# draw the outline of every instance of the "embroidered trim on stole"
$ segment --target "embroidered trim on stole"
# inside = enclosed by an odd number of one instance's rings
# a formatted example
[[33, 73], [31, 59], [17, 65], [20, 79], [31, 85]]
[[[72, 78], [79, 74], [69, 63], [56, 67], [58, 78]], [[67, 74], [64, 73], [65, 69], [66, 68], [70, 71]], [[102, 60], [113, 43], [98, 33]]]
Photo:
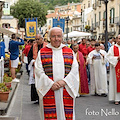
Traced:
[[[116, 74], [116, 78], [117, 82], [116, 80], [117, 88], [117, 92], [120, 92], [120, 62], [119, 60], [115, 68]], [[119, 56], [119, 51], [118, 47], [114, 45], [114, 56]]]
[[[55, 102], [54, 91], [50, 90], [49, 90], [46, 95], [45, 95], [43, 99], [44, 109], [44, 113], [45, 119], [55, 119], [57, 120], [56, 107]], [[53, 80], [52, 67], [52, 49], [46, 47], [41, 49], [41, 59], [44, 70], [46, 75], [52, 80]], [[66, 120], [72, 120], [73, 118], [73, 99], [67, 92], [65, 88], [63, 90], [63, 98], [64, 108]], [[72, 50], [66, 47], [65, 47], [61, 50], [63, 51], [63, 55], [65, 66], [65, 78], [68, 75], [71, 69], [71, 68], [73, 61], [73, 55]]]

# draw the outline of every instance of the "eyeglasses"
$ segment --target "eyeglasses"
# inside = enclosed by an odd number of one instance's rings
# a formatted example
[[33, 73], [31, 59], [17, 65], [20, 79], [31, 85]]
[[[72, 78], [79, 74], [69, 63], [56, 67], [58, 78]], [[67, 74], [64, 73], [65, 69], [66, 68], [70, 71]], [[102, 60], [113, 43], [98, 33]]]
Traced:
[[38, 38], [34, 39], [36, 40], [39, 40], [44, 38], [42, 37]]
[[34, 39], [37, 40], [41, 40], [39, 39]]

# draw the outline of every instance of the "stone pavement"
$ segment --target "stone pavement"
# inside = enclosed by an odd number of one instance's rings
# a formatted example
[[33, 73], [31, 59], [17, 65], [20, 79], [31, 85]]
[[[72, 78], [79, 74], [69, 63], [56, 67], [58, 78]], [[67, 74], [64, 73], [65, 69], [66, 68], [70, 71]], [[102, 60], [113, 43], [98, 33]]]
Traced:
[[23, 72], [24, 70], [23, 74], [20, 79], [20, 83], [18, 84], [18, 88], [17, 88], [13, 99], [8, 112], [6, 116], [13, 116], [18, 118], [18, 120], [40, 120], [39, 110], [39, 106], [38, 104], [34, 104], [34, 102], [31, 102], [30, 97], [30, 86], [28, 84], [28, 76], [25, 70], [25, 66], [23, 66]]
[[[87, 96], [80, 97], [76, 99], [76, 120], [120, 120], [120, 105], [115, 105], [111, 102], [108, 102], [108, 98], [107, 97], [103, 97], [97, 96], [85, 95]], [[26, 73], [25, 69], [24, 70], [23, 74], [20, 79], [20, 83], [18, 85], [11, 103], [9, 107], [9, 109], [7, 113], [4, 117], [15, 117], [16, 119], [17, 120], [40, 120], [39, 107], [39, 105], [38, 104], [34, 104], [34, 102], [31, 102], [30, 99], [30, 87], [28, 84], [28, 76]], [[8, 120], [13, 120], [11, 119], [5, 119]], [[23, 68], [24, 68], [26, 67], [24, 65]], [[0, 120], [4, 120], [2, 119], [0, 118]]]
[[114, 103], [113, 102], [109, 102], [108, 99], [108, 97], [94, 96], [88, 95], [86, 96], [77, 98], [76, 101], [76, 120], [120, 120], [120, 105], [114, 105]]

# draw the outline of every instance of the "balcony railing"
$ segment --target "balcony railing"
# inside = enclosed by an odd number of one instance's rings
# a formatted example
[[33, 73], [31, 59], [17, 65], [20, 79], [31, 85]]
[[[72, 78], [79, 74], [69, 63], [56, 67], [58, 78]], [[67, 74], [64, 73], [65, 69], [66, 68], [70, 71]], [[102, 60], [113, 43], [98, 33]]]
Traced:
[[110, 18], [110, 24], [114, 24], [115, 18]]
[[93, 5], [93, 9], [96, 10], [96, 6], [97, 7], [95, 2]]
[[74, 15], [73, 20], [75, 19], [79, 19], [83, 17], [81, 16], [75, 16]]
[[73, 27], [77, 27], [82, 26], [82, 24], [73, 24]]
[[100, 27], [100, 21], [98, 22], [96, 22], [96, 27]]
[[101, 1], [98, 0], [97, 2], [97, 6], [100, 7], [101, 7], [101, 3], [102, 5]]
[[91, 32], [96, 33], [97, 32], [96, 29], [96, 23], [92, 24], [90, 31], [91, 29]]
[[105, 27], [106, 23], [105, 19], [103, 22], [103, 26]]
[[114, 23], [118, 25], [120, 25], [120, 17], [115, 17], [114, 19]]

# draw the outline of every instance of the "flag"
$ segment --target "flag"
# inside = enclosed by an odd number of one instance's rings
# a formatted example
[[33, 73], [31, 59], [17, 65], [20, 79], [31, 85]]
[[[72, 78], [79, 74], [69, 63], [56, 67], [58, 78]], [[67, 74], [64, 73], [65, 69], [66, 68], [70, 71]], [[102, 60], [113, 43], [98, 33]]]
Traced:
[[37, 33], [37, 18], [33, 19], [35, 18], [30, 19], [29, 17], [29, 19], [25, 19], [25, 32], [26, 38], [30, 39], [35, 38], [35, 37]]
[[65, 19], [63, 18], [57, 17], [59, 18], [53, 18], [53, 27], [60, 27], [63, 31], [64, 33], [65, 23]]

